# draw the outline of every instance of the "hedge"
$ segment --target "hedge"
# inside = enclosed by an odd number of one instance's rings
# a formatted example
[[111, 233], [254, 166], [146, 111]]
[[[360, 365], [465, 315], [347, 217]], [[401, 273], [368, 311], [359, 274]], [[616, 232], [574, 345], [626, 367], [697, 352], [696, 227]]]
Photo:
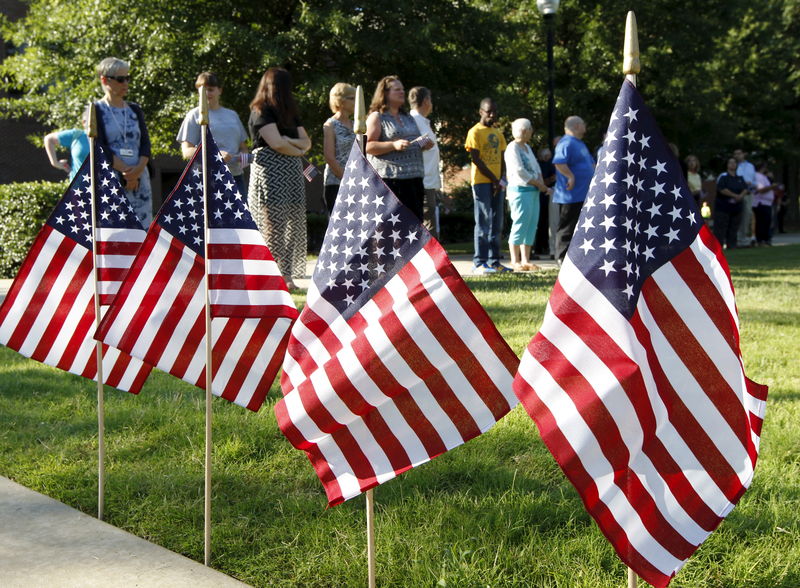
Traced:
[[0, 278], [10, 278], [14, 277], [39, 231], [59, 199], [68, 186], [66, 182], [39, 182], [12, 183], [0, 185]]

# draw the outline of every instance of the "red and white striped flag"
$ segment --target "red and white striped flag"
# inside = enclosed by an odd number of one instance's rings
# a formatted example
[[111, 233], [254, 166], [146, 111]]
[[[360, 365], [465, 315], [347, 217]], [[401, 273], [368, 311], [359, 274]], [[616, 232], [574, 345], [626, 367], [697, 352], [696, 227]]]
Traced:
[[341, 503], [487, 431], [517, 403], [511, 385], [518, 360], [450, 262], [441, 246], [422, 226], [418, 219], [396, 199], [354, 144], [313, 277], [306, 304], [292, 331], [283, 368], [282, 387], [284, 397], [274, 408], [280, 428], [293, 445], [307, 453], [325, 489], [330, 506]]
[[[0, 309], [0, 342], [25, 356], [72, 373], [93, 379], [97, 377], [96, 345], [92, 335], [95, 329], [94, 286], [91, 240], [91, 217], [90, 160], [88, 156], [37, 237]], [[95, 150], [97, 186], [98, 282], [101, 305], [106, 305], [111, 300], [145, 236], [145, 232], [135, 215], [118, 180], [101, 148], [97, 146]], [[151, 369], [116, 348], [103, 347], [103, 383], [138, 394]]]
[[[209, 132], [208, 137], [210, 244], [210, 291], [212, 322], [213, 394], [255, 411], [260, 408], [280, 366], [291, 324], [298, 314], [284, 281], [235, 184]], [[194, 385], [205, 388], [205, 362], [203, 194], [201, 160], [202, 151], [199, 147], [178, 183], [151, 226], [143, 245], [98, 330], [99, 339]]]
[[556, 460], [580, 494], [587, 509], [623, 561], [653, 586], [665, 586], [705, 538], [721, 523], [751, 483], [756, 462], [767, 390], [745, 377], [739, 343], [738, 320], [728, 268], [720, 246], [704, 225], [677, 162], [637, 90], [625, 81], [613, 113], [590, 191], [547, 308], [542, 327], [525, 352], [513, 386]]

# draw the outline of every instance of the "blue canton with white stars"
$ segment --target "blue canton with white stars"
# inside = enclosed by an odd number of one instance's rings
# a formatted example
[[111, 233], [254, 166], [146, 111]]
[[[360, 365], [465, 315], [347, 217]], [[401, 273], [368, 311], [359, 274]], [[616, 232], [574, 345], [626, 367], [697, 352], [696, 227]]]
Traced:
[[362, 154], [356, 141], [349, 157], [313, 277], [314, 282], [322, 297], [335, 307], [345, 318], [349, 318], [394, 276], [431, 238], [430, 234], [411, 211], [400, 202], [384, 183]]
[[[157, 222], [162, 228], [200, 256], [204, 256], [204, 220], [203, 199], [202, 148], [198, 147], [196, 152], [177, 185], [159, 212]], [[207, 134], [209, 203], [209, 227], [216, 229], [258, 229], [246, 205], [246, 197], [240, 192], [215, 143], [209, 130]]]
[[628, 319], [633, 315], [643, 283], [654, 272], [690, 245], [699, 233], [701, 218], [677, 160], [672, 153], [638, 91], [630, 82], [625, 81], [613, 111], [593, 179], [568, 251], [569, 258], [592, 284]]
[[[78, 172], [73, 179], [68, 189], [56, 206], [46, 224], [89, 249], [92, 241], [91, 220], [91, 195], [90, 158], [86, 157]], [[103, 150], [99, 145], [95, 145], [95, 176], [97, 196], [97, 227], [111, 229], [143, 229], [127, 198], [119, 180]]]

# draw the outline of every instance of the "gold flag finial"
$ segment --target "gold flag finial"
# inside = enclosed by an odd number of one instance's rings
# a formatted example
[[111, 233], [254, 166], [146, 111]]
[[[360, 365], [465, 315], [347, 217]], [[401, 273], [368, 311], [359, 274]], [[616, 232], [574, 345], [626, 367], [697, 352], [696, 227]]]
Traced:
[[208, 103], [205, 85], [201, 85], [198, 90], [199, 90], [199, 99], [200, 121], [201, 125], [209, 125], [208, 112]]
[[355, 134], [366, 135], [366, 116], [363, 90], [361, 85], [358, 85], [356, 91], [354, 113], [354, 127], [353, 129]]
[[96, 109], [94, 103], [90, 101], [88, 108], [87, 132], [87, 135], [92, 138], [97, 138], [97, 126]]
[[624, 44], [623, 74], [628, 75], [637, 75], [640, 71], [640, 58], [637, 23], [634, 11], [629, 11], [627, 14]]

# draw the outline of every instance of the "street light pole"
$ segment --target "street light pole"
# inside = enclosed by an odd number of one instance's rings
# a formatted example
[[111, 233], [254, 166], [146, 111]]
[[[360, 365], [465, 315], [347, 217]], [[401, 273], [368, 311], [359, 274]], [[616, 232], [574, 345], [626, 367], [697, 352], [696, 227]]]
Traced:
[[555, 18], [559, 5], [559, 0], [537, 0], [537, 8], [543, 16], [546, 28], [548, 84], [547, 86], [548, 108], [548, 147], [552, 150], [554, 147], [553, 142], [555, 135], [555, 111], [554, 88], [554, 59], [553, 55], [554, 37], [554, 25]]

